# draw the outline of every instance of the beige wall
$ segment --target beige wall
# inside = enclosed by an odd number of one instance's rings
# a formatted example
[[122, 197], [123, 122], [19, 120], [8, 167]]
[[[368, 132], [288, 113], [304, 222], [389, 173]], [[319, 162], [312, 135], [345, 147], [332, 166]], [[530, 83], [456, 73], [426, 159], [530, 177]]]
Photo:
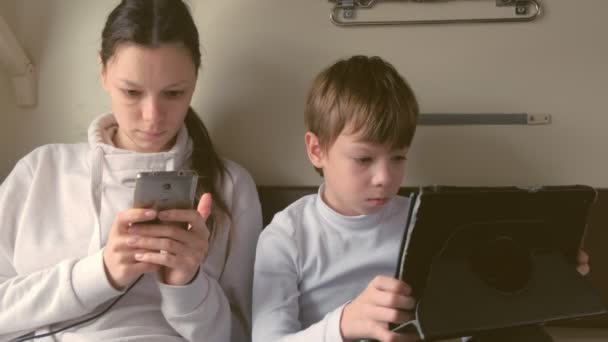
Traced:
[[109, 110], [109, 103], [98, 82], [98, 72], [97, 53], [100, 40], [100, 34], [105, 17], [115, 2], [105, 1], [52, 0], [47, 1], [29, 0], [2, 0], [1, 10], [12, 7], [12, 15], [2, 14], [12, 26], [14, 32], [37, 68], [39, 87], [38, 105], [34, 108], [20, 108], [16, 106], [9, 80], [4, 70], [0, 69], [0, 123], [0, 156], [0, 178], [6, 176], [20, 157], [37, 146], [48, 143], [83, 141], [86, 137], [86, 130], [89, 121], [99, 113]]
[[[4, 177], [11, 164], [16, 156], [16, 151], [11, 150], [10, 146], [14, 146], [18, 138], [14, 133], [14, 126], [11, 121], [15, 121], [16, 109], [14, 105], [15, 100], [8, 75], [0, 65], [0, 180]], [[15, 27], [15, 23], [16, 3], [11, 1], [0, 1], [0, 14], [10, 26]]]
[[[608, 4], [605, 0], [588, 0], [580, 3], [567, 0], [546, 1], [546, 13], [540, 20], [529, 23], [397, 27], [337, 28], [327, 20], [331, 4], [325, 0], [267, 0], [261, 1], [191, 0], [207, 52], [205, 66], [194, 101], [194, 107], [201, 113], [222, 153], [246, 166], [259, 184], [317, 184], [320, 180], [310, 167], [304, 153], [302, 113], [306, 90], [314, 74], [337, 58], [357, 53], [380, 55], [390, 61], [405, 75], [418, 95], [424, 112], [544, 112], [552, 114], [553, 124], [544, 126], [512, 126], [420, 127], [411, 152], [406, 183], [412, 185], [436, 183], [480, 185], [516, 184], [520, 185], [582, 183], [598, 186], [608, 186], [608, 159], [603, 152], [607, 142], [608, 118], [604, 104], [608, 80], [608, 46], [604, 42], [608, 24], [604, 19]], [[15, 31], [38, 66], [40, 75], [40, 103], [36, 109], [16, 109], [5, 76], [0, 77], [0, 152], [0, 176], [5, 176], [20, 155], [42, 143], [82, 140], [89, 121], [97, 114], [108, 110], [108, 100], [98, 84], [96, 56], [102, 22], [115, 1], [35, 0], [4, 0], [0, 8], [13, 7]], [[447, 4], [417, 6], [421, 11], [436, 6], [453, 6], [432, 9], [436, 13], [462, 13], [464, 9], [480, 14], [479, 2], [454, 1]], [[395, 12], [405, 7], [397, 5], [383, 5], [386, 11]]]

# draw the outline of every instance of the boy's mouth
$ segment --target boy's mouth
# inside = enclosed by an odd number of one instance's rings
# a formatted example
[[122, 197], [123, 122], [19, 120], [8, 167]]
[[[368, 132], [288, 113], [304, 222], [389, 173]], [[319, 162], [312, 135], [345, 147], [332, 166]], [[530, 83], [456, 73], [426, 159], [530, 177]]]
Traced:
[[387, 197], [380, 197], [376, 198], [370, 198], [366, 201], [374, 206], [381, 206], [387, 203], [389, 198]]

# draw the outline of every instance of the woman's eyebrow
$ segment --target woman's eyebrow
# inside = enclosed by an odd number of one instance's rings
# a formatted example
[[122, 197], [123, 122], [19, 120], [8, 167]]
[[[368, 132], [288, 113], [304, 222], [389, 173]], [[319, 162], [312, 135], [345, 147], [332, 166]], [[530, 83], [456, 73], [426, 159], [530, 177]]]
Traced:
[[183, 84], [187, 84], [190, 82], [187, 80], [182, 80], [175, 82], [166, 86], [165, 88], [168, 88], [178, 86]]
[[[135, 82], [125, 79], [119, 79], [119, 81], [130, 87], [141, 87], [141, 85]], [[190, 82], [187, 80], [182, 80], [175, 82], [168, 85], [163, 88], [168, 88], [173, 87], [184, 84], [188, 84]]]

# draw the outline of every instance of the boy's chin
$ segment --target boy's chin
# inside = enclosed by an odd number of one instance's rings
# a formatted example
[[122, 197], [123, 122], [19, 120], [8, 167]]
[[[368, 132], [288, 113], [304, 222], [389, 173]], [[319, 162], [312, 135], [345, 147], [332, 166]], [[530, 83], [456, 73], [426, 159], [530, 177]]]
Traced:
[[383, 205], [367, 205], [363, 206], [356, 211], [358, 211], [360, 215], [368, 215], [376, 213], [380, 211], [384, 208], [385, 204], [381, 204]]

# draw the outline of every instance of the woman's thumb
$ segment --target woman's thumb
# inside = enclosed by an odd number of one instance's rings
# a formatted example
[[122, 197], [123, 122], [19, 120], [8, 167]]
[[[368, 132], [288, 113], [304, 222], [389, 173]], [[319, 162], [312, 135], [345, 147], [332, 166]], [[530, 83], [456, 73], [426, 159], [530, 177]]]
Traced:
[[206, 220], [209, 216], [211, 212], [212, 198], [211, 194], [209, 193], [204, 193], [201, 197], [198, 204], [197, 209], [197, 210], [202, 217]]

